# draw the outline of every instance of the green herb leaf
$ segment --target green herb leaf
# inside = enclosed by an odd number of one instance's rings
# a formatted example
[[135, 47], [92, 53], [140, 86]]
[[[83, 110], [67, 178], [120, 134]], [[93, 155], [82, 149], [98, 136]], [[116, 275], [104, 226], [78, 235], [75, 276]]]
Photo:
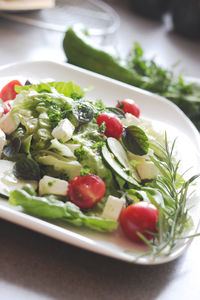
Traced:
[[106, 130], [106, 124], [107, 123], [103, 122], [102, 123], [99, 127], [99, 131], [101, 134], [105, 134], [104, 133]]
[[40, 169], [38, 163], [32, 159], [27, 158], [23, 158], [19, 160], [15, 164], [13, 172], [15, 176], [19, 179], [26, 180], [40, 180]]
[[92, 108], [86, 104], [84, 103], [82, 103], [78, 102], [80, 103], [75, 103], [73, 106], [73, 113], [75, 117], [79, 123], [79, 124], [83, 124], [88, 123], [92, 120], [94, 116], [94, 112]]
[[9, 144], [4, 146], [3, 151], [2, 151], [4, 155], [8, 158], [12, 158], [16, 156], [18, 153], [20, 149], [21, 145], [21, 140], [17, 137], [13, 139]]
[[149, 142], [147, 137], [144, 131], [140, 128], [134, 125], [131, 125], [124, 129], [122, 135], [122, 140], [125, 146], [128, 150], [134, 154], [139, 155], [144, 155], [148, 153], [149, 146]]
[[56, 180], [52, 180], [54, 181], [49, 181], [48, 184], [48, 186], [53, 186], [54, 183], [56, 183]]
[[[189, 180], [185, 181], [182, 176], [178, 174], [178, 169], [180, 161], [174, 163], [174, 153], [175, 139], [170, 148], [169, 147], [169, 143], [165, 134], [165, 145], [156, 145], [164, 155], [160, 158], [152, 155], [151, 160], [160, 171], [160, 175], [155, 179], [153, 183], [147, 184], [153, 187], [153, 189], [149, 188], [143, 188], [151, 203], [157, 206], [159, 210], [159, 218], [157, 224], [158, 231], [152, 242], [146, 241], [141, 237], [144, 242], [150, 247], [152, 251], [148, 253], [155, 257], [164, 252], [165, 255], [169, 255], [176, 246], [179, 239], [184, 237], [182, 235], [184, 231], [191, 228], [192, 224], [191, 219], [188, 213], [187, 200], [192, 195], [188, 193], [188, 188], [191, 183], [199, 177], [199, 175], [192, 176]], [[180, 186], [180, 179], [184, 182]]]
[[80, 174], [80, 176], [85, 176], [91, 174], [91, 172], [89, 168], [83, 168], [85, 169], [81, 169]]
[[106, 107], [106, 110], [113, 113], [120, 118], [124, 118], [125, 116], [125, 114], [120, 108], [116, 107]]

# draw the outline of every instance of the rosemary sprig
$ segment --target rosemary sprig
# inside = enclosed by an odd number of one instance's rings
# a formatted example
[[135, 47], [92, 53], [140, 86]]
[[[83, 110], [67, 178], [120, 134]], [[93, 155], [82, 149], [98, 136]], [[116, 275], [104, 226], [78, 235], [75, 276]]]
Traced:
[[[165, 137], [164, 146], [159, 144], [155, 146], [160, 154], [159, 156], [152, 156], [150, 159], [158, 169], [160, 174], [158, 176], [154, 181], [154, 187], [163, 195], [164, 205], [159, 205], [159, 218], [157, 226], [158, 234], [154, 236], [154, 240], [150, 242], [140, 236], [144, 242], [151, 250], [151, 254], [155, 257], [161, 254], [168, 255], [170, 254], [177, 244], [179, 240], [184, 238], [182, 234], [188, 226], [190, 218], [188, 214], [188, 210], [186, 206], [189, 197], [188, 193], [188, 189], [191, 183], [199, 177], [199, 175], [192, 176], [189, 180], [186, 181], [182, 178], [185, 173], [181, 175], [178, 173], [180, 161], [174, 163], [174, 150], [176, 141], [175, 139], [170, 148], [169, 145], [166, 132]], [[186, 236], [185, 238], [190, 238], [190, 236]], [[191, 235], [193, 238], [195, 235]], [[146, 253], [149, 255], [150, 252]]]

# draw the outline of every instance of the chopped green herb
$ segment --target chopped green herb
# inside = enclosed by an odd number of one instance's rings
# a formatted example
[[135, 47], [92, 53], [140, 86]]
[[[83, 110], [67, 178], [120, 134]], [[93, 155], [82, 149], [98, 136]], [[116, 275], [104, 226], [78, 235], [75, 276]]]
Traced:
[[54, 181], [50, 181], [49, 180], [48, 185], [51, 186], [55, 183], [56, 183], [56, 180], [52, 180]]
[[99, 127], [100, 134], [101, 132], [103, 135], [106, 130], [106, 124], [107, 123], [103, 122], [102, 123]]
[[80, 176], [85, 176], [91, 174], [91, 172], [89, 168], [85, 168], [80, 171]]
[[87, 157], [87, 152], [83, 147], [79, 147], [81, 148], [75, 150], [74, 153], [78, 160], [79, 161], [83, 160], [85, 157], [86, 155]]
[[104, 141], [101, 141], [97, 142], [91, 146], [92, 149], [96, 149], [101, 150], [102, 148], [105, 144], [105, 142]]

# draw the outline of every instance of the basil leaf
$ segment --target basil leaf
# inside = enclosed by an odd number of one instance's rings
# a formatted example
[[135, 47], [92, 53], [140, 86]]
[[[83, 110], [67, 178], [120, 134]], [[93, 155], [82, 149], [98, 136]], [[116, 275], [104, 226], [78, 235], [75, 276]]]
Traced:
[[123, 143], [127, 149], [129, 151], [137, 155], [144, 155], [148, 153], [149, 145], [149, 143], [148, 138], [145, 133], [142, 129], [134, 125], [131, 125], [124, 129], [122, 133], [122, 139]]
[[32, 159], [26, 158], [22, 158], [15, 163], [13, 171], [14, 175], [19, 179], [26, 180], [40, 180], [40, 169], [38, 163]]
[[4, 155], [8, 158], [12, 158], [16, 156], [18, 153], [20, 149], [21, 145], [21, 140], [17, 137], [13, 139], [9, 144], [4, 146], [3, 151], [2, 151]]
[[125, 114], [120, 108], [116, 107], [106, 107], [106, 111], [107, 109], [108, 111], [113, 113], [119, 117], [120, 118], [124, 118], [125, 116]]
[[92, 108], [86, 104], [84, 103], [80, 103], [80, 102], [73, 105], [73, 113], [75, 117], [79, 123], [79, 124], [83, 124], [88, 123], [92, 120], [94, 116], [94, 112]]
[[28, 80], [27, 79], [24, 85], [26, 86], [27, 85], [31, 85], [31, 82]]

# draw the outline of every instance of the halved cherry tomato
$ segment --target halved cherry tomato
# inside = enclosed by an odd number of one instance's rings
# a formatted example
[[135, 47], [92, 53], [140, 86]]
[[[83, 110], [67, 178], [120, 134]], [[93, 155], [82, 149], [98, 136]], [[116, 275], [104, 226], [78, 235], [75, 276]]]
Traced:
[[119, 119], [113, 114], [111, 113], [101, 113], [97, 118], [97, 122], [98, 126], [101, 126], [102, 123], [105, 122], [106, 129], [104, 133], [107, 137], [113, 137], [117, 139], [119, 139], [121, 136], [123, 130], [123, 126]]
[[101, 178], [96, 175], [90, 174], [89, 175], [83, 176], [79, 176], [70, 181], [68, 188], [68, 192], [67, 194], [71, 202], [72, 202], [82, 209], [86, 209], [91, 207], [101, 200], [105, 192], [105, 184]]
[[3, 104], [3, 114], [7, 114], [11, 109], [12, 108], [12, 104], [13, 100], [7, 100], [9, 101], [5, 101]]
[[137, 234], [138, 232], [145, 236], [148, 240], [152, 240], [153, 236], [152, 234], [146, 232], [146, 231], [153, 232], [157, 232], [156, 227], [156, 223], [158, 219], [159, 212], [158, 210], [153, 204], [145, 202], [146, 201], [142, 201], [130, 205], [125, 208], [121, 213], [120, 218], [120, 224], [122, 228], [123, 231], [128, 238], [135, 242], [137, 242], [141, 243], [142, 241], [138, 235]]
[[10, 100], [14, 100], [17, 94], [15, 90], [15, 85], [23, 86], [22, 85], [18, 80], [14, 80], [10, 82], [3, 87], [0, 93], [0, 97], [4, 102]]
[[130, 99], [124, 99], [120, 101], [119, 101], [117, 105], [115, 106], [123, 110], [125, 114], [126, 113], [129, 113], [133, 115], [138, 118], [139, 118], [140, 114], [140, 109], [138, 105], [136, 104], [134, 100]]

